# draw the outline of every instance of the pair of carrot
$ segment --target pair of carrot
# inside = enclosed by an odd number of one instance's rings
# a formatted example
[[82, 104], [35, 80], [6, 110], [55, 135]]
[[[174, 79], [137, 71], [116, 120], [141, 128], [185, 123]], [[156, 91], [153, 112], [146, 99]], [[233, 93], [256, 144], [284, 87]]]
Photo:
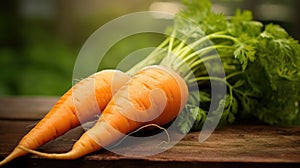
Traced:
[[[105, 70], [95, 74], [83, 80], [77, 84], [60, 98], [59, 100], [44, 118], [26, 135], [22, 139], [18, 145], [4, 160], [0, 162], [0, 166], [16, 158], [24, 155], [30, 152], [49, 158], [62, 159], [75, 159], [96, 151], [114, 142], [125, 135], [137, 129], [142, 126], [149, 124], [165, 125], [176, 117], [186, 103], [188, 98], [188, 89], [186, 83], [177, 73], [170, 69], [162, 66], [150, 66], [143, 69], [131, 78], [121, 71], [113, 70]], [[69, 152], [57, 154], [50, 154], [38, 152], [34, 150], [53, 139], [63, 134], [82, 123], [93, 119], [95, 115], [100, 115], [96, 124], [90, 129], [84, 133]], [[97, 102], [97, 107], [92, 100], [96, 98]]]

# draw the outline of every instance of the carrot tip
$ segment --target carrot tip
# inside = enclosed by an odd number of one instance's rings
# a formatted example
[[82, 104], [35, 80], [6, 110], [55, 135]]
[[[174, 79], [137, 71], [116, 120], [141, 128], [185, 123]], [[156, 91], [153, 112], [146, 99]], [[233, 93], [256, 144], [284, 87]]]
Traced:
[[0, 167], [4, 165], [18, 157], [22, 156], [26, 154], [27, 153], [23, 151], [18, 149], [19, 148], [15, 148], [11, 153], [0, 162]]
[[7, 161], [5, 159], [0, 162], [0, 167], [9, 162]]
[[40, 152], [35, 150], [29, 149], [25, 147], [21, 146], [18, 146], [18, 148], [29, 153], [34, 154], [38, 156], [39, 156], [50, 159], [73, 159], [77, 158], [76, 151], [75, 153], [72, 149], [70, 152], [64, 153], [48, 153]]

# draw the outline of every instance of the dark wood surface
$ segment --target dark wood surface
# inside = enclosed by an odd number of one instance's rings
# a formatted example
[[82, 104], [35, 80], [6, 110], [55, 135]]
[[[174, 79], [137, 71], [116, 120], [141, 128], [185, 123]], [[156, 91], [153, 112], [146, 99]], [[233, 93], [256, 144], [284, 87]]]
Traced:
[[[106, 150], [102, 150], [76, 160], [67, 161], [57, 160], [51, 160], [32, 155], [28, 155], [17, 159], [3, 167], [65, 167], [128, 167], [190, 167], [299, 167], [300, 163], [300, 127], [278, 127], [265, 125], [261, 125], [238, 124], [225, 127], [225, 128], [214, 131], [212, 135], [203, 143], [198, 142], [199, 132], [190, 133], [172, 148], [162, 153], [156, 155], [145, 157], [134, 157], [118, 155]], [[0, 159], [3, 159], [16, 146], [18, 142], [38, 121], [51, 107], [56, 101], [57, 97], [10, 97], [0, 98]], [[69, 150], [76, 139], [84, 132], [82, 128], [78, 127], [59, 138], [43, 146], [38, 150], [49, 152], [61, 152]]]

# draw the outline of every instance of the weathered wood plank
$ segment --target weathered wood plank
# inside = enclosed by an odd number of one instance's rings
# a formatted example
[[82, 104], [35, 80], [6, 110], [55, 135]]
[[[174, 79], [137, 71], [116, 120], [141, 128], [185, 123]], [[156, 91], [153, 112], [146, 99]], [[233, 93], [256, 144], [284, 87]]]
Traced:
[[33, 120], [38, 120], [42, 118], [50, 109], [55, 103], [58, 99], [58, 97], [28, 97], [30, 96], [24, 97], [15, 97], [11, 96], [13, 97], [0, 97], [0, 119], [4, 119]]
[[[150, 157], [143, 158], [144, 160], [153, 161], [168, 161], [195, 162], [236, 162], [245, 163], [254, 162], [263, 163], [261, 162], [270, 163], [300, 163], [300, 131], [299, 127], [290, 127], [288, 128], [265, 126], [234, 125], [236, 126], [229, 126], [223, 129], [215, 131], [208, 140], [200, 144], [197, 139], [199, 135], [199, 132], [194, 132], [189, 134], [174, 147], [163, 153]], [[86, 157], [95, 160], [104, 160], [108, 157], [104, 155], [99, 155], [91, 155]], [[123, 150], [130, 150], [135, 147], [134, 143], [132, 146], [128, 146]], [[129, 157], [121, 157], [124, 159]], [[144, 148], [139, 150], [145, 150]], [[115, 159], [119, 159], [119, 156]]]
[[[83, 167], [126, 167], [164, 167], [168, 166], [177, 167], [242, 167], [298, 167], [300, 163], [300, 127], [278, 127], [263, 125], [250, 125], [233, 125], [216, 131], [203, 143], [198, 142], [199, 132], [190, 133], [176, 145], [170, 149], [162, 153], [153, 156], [145, 157], [135, 157], [118, 155], [106, 150], [101, 150], [77, 160], [67, 161], [50, 160], [31, 155], [20, 158], [5, 166], [6, 167]], [[34, 125], [51, 107], [56, 102], [57, 98], [0, 98], [0, 119], [0, 159], [2, 159], [16, 146], [18, 142]], [[48, 152], [63, 152], [69, 150], [74, 142], [83, 132], [83, 128], [79, 127], [59, 138], [43, 146], [38, 150]], [[148, 150], [159, 146], [149, 146], [149, 149], [138, 147], [138, 143], [146, 144], [150, 142], [145, 141], [143, 142], [131, 143], [127, 146], [121, 148], [120, 150], [127, 151], [134, 149], [139, 151]], [[20, 109], [22, 109], [21, 114], [17, 115]], [[158, 140], [157, 144], [161, 141]]]
[[[219, 165], [231, 163], [240, 164], [250, 163], [259, 165], [274, 164], [287, 164], [294, 165], [300, 163], [300, 131], [299, 127], [279, 127], [263, 126], [236, 125], [230, 126], [223, 129], [215, 131], [207, 141], [200, 143], [197, 140], [199, 132], [190, 133], [181, 141], [177, 145], [162, 153], [148, 157], [134, 157], [117, 155], [106, 150], [101, 150], [95, 153], [80, 159], [83, 162], [91, 162], [95, 161], [106, 162], [130, 161], [134, 162], [161, 163], [184, 163], [195, 164], [214, 163]], [[34, 122], [26, 121], [4, 121], [2, 120], [0, 124], [0, 157], [2, 158], [8, 154], [13, 148], [21, 137], [34, 125]], [[61, 152], [69, 150], [76, 139], [82, 134], [83, 131], [80, 127], [73, 130], [67, 134], [43, 146], [38, 150], [50, 152]], [[49, 160], [34, 156], [24, 156], [29, 164], [32, 159], [39, 162], [49, 162]], [[130, 151], [137, 144], [123, 148]]]

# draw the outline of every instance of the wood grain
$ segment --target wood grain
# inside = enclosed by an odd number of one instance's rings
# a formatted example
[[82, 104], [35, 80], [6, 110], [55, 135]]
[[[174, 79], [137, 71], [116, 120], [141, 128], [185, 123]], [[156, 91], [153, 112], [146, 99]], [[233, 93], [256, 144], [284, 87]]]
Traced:
[[17, 120], [15, 119], [22, 120], [38, 120], [42, 118], [50, 109], [58, 99], [58, 97], [28, 97], [30, 96], [22, 97], [15, 97], [11, 96], [13, 97], [0, 97], [0, 119], [10, 119]]
[[[178, 143], [173, 147], [162, 153], [146, 157], [136, 157], [120, 155], [116, 154], [104, 149], [77, 160], [68, 161], [50, 160], [31, 155], [20, 158], [5, 166], [6, 167], [101, 167], [167, 167], [261, 167], [298, 167], [300, 163], [300, 127], [279, 127], [264, 125], [246, 125], [240, 124], [238, 125], [232, 125], [216, 131], [203, 143], [198, 143], [198, 137], [200, 132], [194, 132], [187, 135]], [[3, 117], [0, 121], [0, 159], [2, 159], [16, 146], [18, 142], [34, 125], [41, 114], [35, 114], [31, 117], [13, 118], [12, 116], [6, 117], [2, 115]], [[43, 146], [38, 150], [48, 152], [63, 152], [69, 150], [74, 142], [84, 131], [80, 126], [59, 138]], [[36, 104], [40, 104], [39, 108], [35, 109], [36, 113], [39, 111], [43, 113], [53, 105], [57, 98], [36, 98], [38, 99], [12, 98], [18, 100], [12, 100], [10, 103], [17, 102], [16, 106], [29, 103], [28, 106]], [[125, 152], [134, 148], [141, 151], [150, 149], [139, 148], [140, 143], [150, 143], [146, 141], [144, 142], [132, 143], [127, 146], [120, 148]], [[6, 106], [1, 106], [0, 112], [7, 111]], [[150, 146], [149, 148], [155, 148], [160, 146]], [[8, 98], [5, 103], [9, 103]], [[9, 109], [13, 111], [11, 107]]]

